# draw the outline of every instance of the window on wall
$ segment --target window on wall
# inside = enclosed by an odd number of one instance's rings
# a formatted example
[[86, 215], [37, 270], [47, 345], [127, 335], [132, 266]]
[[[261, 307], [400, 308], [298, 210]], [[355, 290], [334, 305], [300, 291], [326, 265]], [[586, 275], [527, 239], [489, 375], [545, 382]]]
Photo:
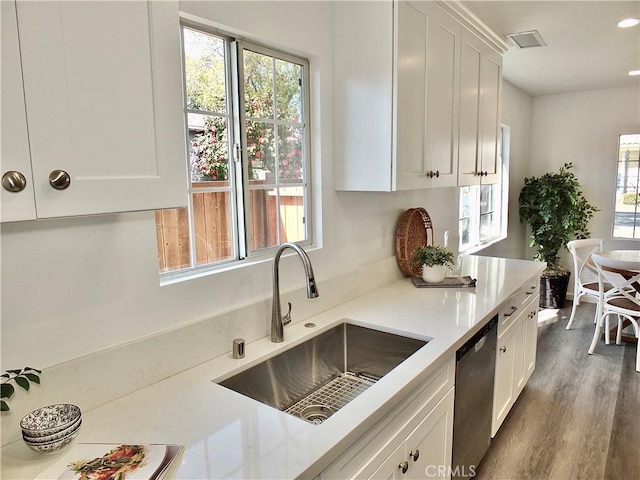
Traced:
[[189, 177], [186, 182], [189, 193], [188, 207], [155, 212], [159, 267], [161, 272], [174, 272], [222, 265], [265, 254], [285, 241], [311, 244], [309, 209], [308, 62], [304, 59], [184, 24], [182, 29], [185, 121], [187, 126]]
[[460, 187], [459, 196], [459, 243], [458, 248], [461, 253], [475, 251], [506, 237], [508, 202], [508, 172], [510, 135], [509, 127], [503, 125], [501, 129], [500, 168], [499, 183], [483, 185], [473, 185]]
[[619, 137], [615, 201], [614, 211], [613, 238], [640, 239], [640, 214], [639, 210], [640, 200], [640, 134], [626, 134]]

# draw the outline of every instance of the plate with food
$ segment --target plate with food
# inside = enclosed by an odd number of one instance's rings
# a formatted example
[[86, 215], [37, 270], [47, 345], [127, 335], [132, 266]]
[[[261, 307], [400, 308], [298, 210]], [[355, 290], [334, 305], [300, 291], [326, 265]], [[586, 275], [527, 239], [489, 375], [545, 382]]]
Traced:
[[67, 464], [67, 470], [60, 476], [58, 480], [148, 480], [153, 479], [165, 460], [167, 445], [134, 445], [126, 444], [116, 445], [84, 444], [82, 451], [78, 451], [79, 459]]

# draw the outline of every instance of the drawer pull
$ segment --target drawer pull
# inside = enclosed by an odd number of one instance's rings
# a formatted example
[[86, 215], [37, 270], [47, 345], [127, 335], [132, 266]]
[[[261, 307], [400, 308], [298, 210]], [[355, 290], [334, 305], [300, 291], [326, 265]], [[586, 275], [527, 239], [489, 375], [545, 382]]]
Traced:
[[420, 454], [419, 449], [416, 449], [414, 453], [414, 451], [411, 451], [409, 455], [413, 460], [414, 461], [418, 461]]
[[517, 310], [519, 308], [515, 306], [511, 306], [511, 308], [510, 312], [504, 313], [504, 317], [508, 317], [512, 316]]
[[398, 465], [398, 467], [404, 475], [408, 470], [409, 466], [409, 464], [406, 460]]
[[502, 347], [501, 346], [500, 350], [502, 353], [506, 353], [507, 348], [506, 347], [506, 346]]

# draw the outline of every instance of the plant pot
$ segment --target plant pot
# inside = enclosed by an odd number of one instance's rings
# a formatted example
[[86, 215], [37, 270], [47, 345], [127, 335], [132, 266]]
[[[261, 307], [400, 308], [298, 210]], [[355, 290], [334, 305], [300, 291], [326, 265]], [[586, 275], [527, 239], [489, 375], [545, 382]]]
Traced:
[[567, 291], [570, 277], [570, 271], [563, 275], [543, 277], [540, 278], [540, 301], [539, 306], [542, 308], [549, 308], [558, 309], [563, 308], [565, 304]]
[[443, 265], [436, 265], [429, 267], [423, 264], [422, 271], [422, 277], [425, 282], [430, 283], [440, 283], [444, 281], [447, 271], [447, 267]]

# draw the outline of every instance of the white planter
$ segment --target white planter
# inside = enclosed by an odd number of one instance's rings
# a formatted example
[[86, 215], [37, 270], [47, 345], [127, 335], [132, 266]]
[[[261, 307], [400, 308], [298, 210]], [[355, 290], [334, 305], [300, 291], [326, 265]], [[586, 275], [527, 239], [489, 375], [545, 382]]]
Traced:
[[447, 267], [443, 265], [437, 265], [430, 267], [423, 265], [422, 270], [422, 277], [425, 282], [430, 283], [441, 283], [445, 278], [447, 271]]

